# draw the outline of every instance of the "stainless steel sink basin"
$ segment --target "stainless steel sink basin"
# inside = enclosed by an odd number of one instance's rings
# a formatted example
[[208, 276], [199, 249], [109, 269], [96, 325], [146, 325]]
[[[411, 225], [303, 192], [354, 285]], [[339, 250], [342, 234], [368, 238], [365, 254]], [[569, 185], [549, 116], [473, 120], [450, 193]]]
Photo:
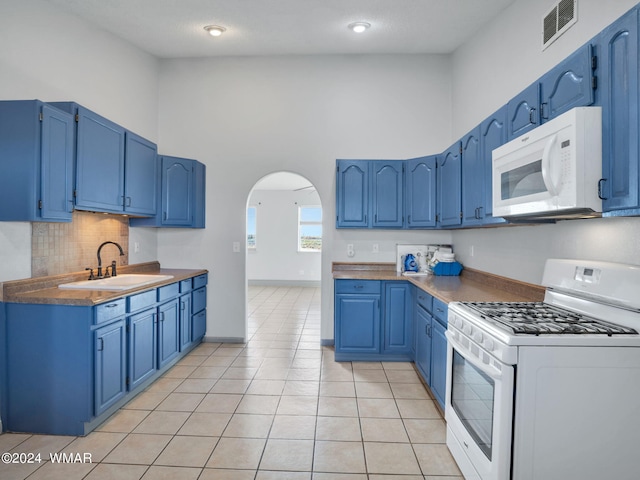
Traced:
[[117, 291], [135, 288], [161, 281], [172, 279], [172, 275], [133, 274], [132, 274], [121, 274], [114, 277], [105, 278], [96, 280], [89, 280], [73, 282], [59, 285], [58, 288], [63, 289], [105, 290], [113, 290]]

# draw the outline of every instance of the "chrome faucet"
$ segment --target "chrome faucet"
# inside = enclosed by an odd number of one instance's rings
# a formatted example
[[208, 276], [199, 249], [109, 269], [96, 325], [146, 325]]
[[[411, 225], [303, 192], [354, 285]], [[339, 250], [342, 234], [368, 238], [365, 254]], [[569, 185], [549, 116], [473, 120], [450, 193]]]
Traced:
[[[124, 256], [125, 254], [122, 248], [118, 243], [111, 241], [106, 241], [99, 246], [97, 251], [98, 267], [97, 274], [95, 278], [103, 278], [102, 270], [101, 255], [101, 251], [104, 246], [108, 244], [113, 244], [118, 248], [120, 252], [120, 256]], [[114, 264], [116, 262], [112, 262], [112, 272], [111, 276], [116, 276], [116, 270]]]

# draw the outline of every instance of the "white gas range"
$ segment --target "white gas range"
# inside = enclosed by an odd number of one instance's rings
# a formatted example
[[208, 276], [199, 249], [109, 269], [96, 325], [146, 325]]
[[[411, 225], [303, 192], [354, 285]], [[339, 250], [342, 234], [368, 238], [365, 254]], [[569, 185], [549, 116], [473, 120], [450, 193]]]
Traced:
[[640, 334], [640, 267], [602, 262], [570, 260], [547, 260], [542, 284], [547, 287], [544, 302], [498, 303], [454, 302], [449, 305], [446, 411], [447, 442], [466, 479], [497, 480], [640, 479]]

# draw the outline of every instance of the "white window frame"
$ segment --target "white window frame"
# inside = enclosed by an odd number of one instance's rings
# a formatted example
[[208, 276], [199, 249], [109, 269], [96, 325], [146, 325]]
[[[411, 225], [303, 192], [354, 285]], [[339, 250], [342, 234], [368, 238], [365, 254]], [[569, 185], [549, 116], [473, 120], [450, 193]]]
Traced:
[[[302, 237], [301, 234], [301, 227], [305, 225], [316, 225], [320, 226], [321, 232], [320, 238], [322, 239], [322, 205], [303, 205], [298, 207], [298, 239], [297, 237], [298, 252], [303, 253], [318, 253], [322, 251], [322, 244], [319, 249], [303, 248], [301, 244]], [[321, 215], [321, 219], [318, 221], [301, 221], [302, 214], [302, 210], [306, 208], [315, 208], [320, 209]]]

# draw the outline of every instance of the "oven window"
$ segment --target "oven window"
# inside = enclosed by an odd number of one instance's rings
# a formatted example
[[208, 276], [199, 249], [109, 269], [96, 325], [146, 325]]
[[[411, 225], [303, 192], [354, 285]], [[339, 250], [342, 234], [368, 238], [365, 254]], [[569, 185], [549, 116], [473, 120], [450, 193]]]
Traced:
[[454, 349], [453, 356], [451, 403], [456, 414], [483, 453], [491, 460], [492, 452], [495, 382], [493, 380], [466, 360]]
[[511, 170], [501, 173], [501, 196], [502, 200], [506, 200], [519, 197], [545, 192], [547, 191], [542, 175], [542, 160], [538, 160]]

